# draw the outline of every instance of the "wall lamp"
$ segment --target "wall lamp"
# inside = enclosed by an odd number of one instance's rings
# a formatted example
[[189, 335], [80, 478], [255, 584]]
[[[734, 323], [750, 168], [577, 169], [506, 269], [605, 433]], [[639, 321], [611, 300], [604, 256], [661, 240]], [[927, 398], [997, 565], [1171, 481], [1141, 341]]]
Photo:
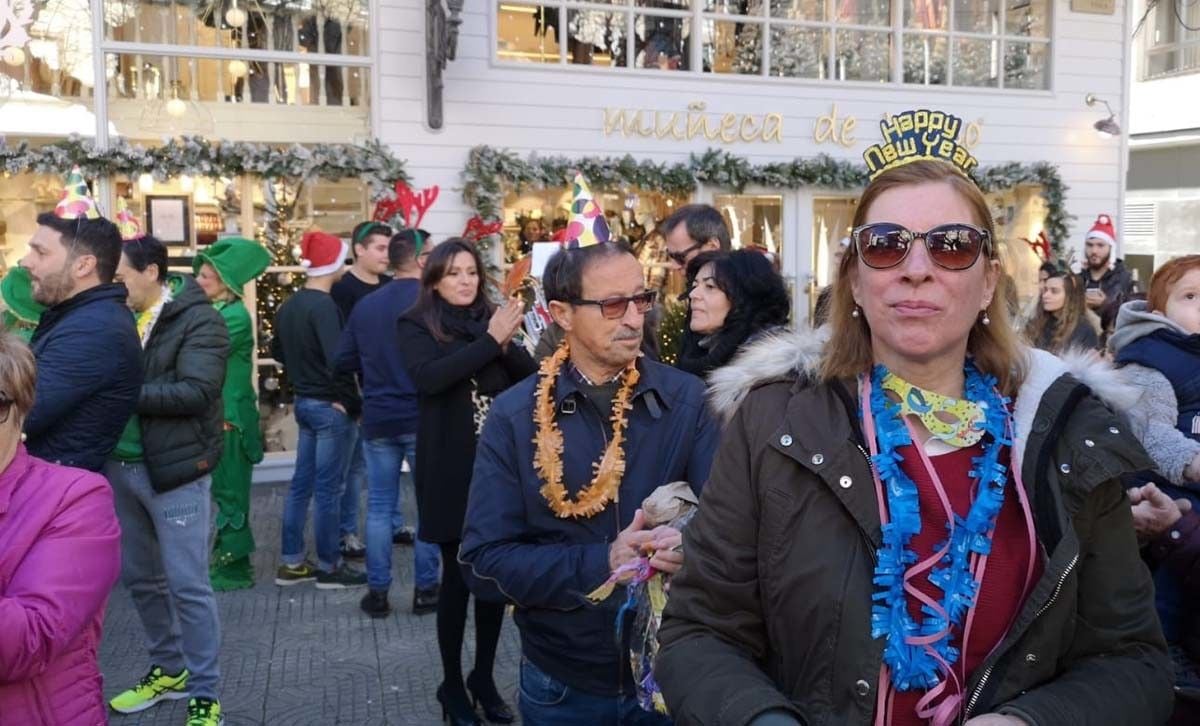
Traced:
[[1105, 138], [1112, 138], [1121, 135], [1121, 129], [1115, 119], [1115, 113], [1107, 101], [1089, 93], [1085, 98], [1085, 102], [1090, 108], [1100, 102], [1108, 110], [1109, 116], [1094, 123], [1093, 126], [1099, 135]]

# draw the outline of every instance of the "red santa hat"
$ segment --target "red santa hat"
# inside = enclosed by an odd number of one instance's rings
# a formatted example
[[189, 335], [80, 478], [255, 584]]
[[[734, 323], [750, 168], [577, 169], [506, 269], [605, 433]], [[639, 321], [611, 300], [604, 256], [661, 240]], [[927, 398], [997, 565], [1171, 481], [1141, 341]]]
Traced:
[[1085, 241], [1091, 239], [1098, 239], [1107, 243], [1111, 246], [1115, 246], [1116, 241], [1114, 224], [1110, 216], [1106, 214], [1100, 214], [1086, 236]]
[[310, 277], [319, 277], [334, 273], [343, 268], [350, 247], [342, 240], [335, 235], [315, 230], [310, 230], [303, 235], [300, 246], [300, 264], [306, 268], [306, 274]]

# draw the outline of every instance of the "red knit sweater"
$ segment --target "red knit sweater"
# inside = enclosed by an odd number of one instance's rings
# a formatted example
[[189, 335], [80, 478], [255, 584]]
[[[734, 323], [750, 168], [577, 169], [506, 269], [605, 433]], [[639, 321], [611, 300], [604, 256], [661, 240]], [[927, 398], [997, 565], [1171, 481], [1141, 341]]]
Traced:
[[[1003, 637], [1021, 607], [1029, 556], [1027, 528], [1021, 505], [1011, 479], [997, 520], [992, 547], [976, 607], [968, 647], [954, 667], [964, 689], [969, 676], [986, 658]], [[927, 558], [947, 539], [946, 518], [932, 479], [914, 448], [910, 446], [899, 450], [903, 458], [902, 469], [916, 484], [922, 521], [921, 531], [911, 539], [910, 547], [918, 556], [918, 562]], [[973, 500], [975, 484], [968, 474], [971, 468], [971, 458], [981, 455], [982, 447], [978, 445], [931, 457], [931, 462], [941, 480], [953, 510], [965, 519]], [[916, 715], [917, 702], [925, 695], [924, 691], [895, 692], [890, 726], [915, 726], [928, 723]], [[940, 601], [943, 592], [922, 575], [911, 581], [919, 590], [936, 601]], [[919, 602], [910, 596], [908, 603], [910, 613], [919, 623], [922, 619]], [[961, 625], [953, 630], [953, 646], [962, 649], [962, 629], [966, 624], [966, 616]], [[1041, 575], [1041, 562], [1035, 562], [1034, 580]], [[1002, 455], [1001, 462], [1008, 464], [1008, 450]], [[952, 683], [947, 693], [954, 693]]]

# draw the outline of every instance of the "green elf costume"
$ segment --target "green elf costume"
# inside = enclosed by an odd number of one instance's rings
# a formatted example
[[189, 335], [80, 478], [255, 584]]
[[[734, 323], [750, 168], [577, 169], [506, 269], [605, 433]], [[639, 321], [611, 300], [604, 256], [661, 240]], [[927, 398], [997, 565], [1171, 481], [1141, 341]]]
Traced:
[[28, 344], [45, 307], [33, 299], [30, 274], [26, 268], [16, 267], [9, 270], [0, 282], [0, 297], [5, 307], [0, 324], [7, 331], [12, 333]]
[[210, 577], [214, 590], [223, 591], [252, 587], [255, 580], [250, 557], [255, 548], [249, 517], [251, 475], [253, 466], [263, 460], [263, 444], [260, 428], [257, 396], [252, 384], [253, 353], [255, 344], [251, 318], [241, 298], [243, 286], [263, 273], [271, 261], [271, 256], [260, 244], [243, 238], [226, 238], [215, 243], [194, 257], [193, 269], [197, 274], [205, 263], [211, 266], [234, 297], [213, 302], [227, 324], [231, 345], [223, 391], [225, 418], [224, 454], [212, 474], [212, 495], [218, 510]]

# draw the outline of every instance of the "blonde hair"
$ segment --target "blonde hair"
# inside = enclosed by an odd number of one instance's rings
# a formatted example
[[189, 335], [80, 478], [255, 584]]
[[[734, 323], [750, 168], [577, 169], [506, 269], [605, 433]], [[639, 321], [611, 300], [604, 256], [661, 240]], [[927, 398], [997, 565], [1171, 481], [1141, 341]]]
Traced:
[[13, 411], [9, 413], [19, 422], [23, 420], [33, 407], [36, 381], [36, 364], [32, 352], [18, 337], [8, 332], [0, 332], [0, 394], [13, 401]]
[[[870, 326], [865, 316], [853, 317], [855, 306], [850, 280], [857, 267], [857, 249], [853, 242], [840, 263], [833, 288], [830, 315], [831, 334], [825, 346], [820, 375], [823, 381], [853, 378], [870, 370], [874, 363]], [[1025, 364], [1019, 341], [1013, 329], [1006, 303], [1008, 282], [1005, 275], [1000, 274], [993, 297], [986, 310], [990, 325], [977, 321], [969, 333], [967, 351], [981, 371], [996, 377], [1002, 394], [1014, 396], [1025, 374]], [[986, 200], [978, 187], [949, 164], [941, 161], [920, 160], [884, 172], [867, 185], [857, 205], [852, 227], [864, 224], [872, 203], [883, 193], [892, 189], [931, 183], [947, 184], [966, 201], [976, 217], [975, 222], [990, 233], [993, 242], [982, 253], [986, 260], [998, 260], [994, 223]]]

